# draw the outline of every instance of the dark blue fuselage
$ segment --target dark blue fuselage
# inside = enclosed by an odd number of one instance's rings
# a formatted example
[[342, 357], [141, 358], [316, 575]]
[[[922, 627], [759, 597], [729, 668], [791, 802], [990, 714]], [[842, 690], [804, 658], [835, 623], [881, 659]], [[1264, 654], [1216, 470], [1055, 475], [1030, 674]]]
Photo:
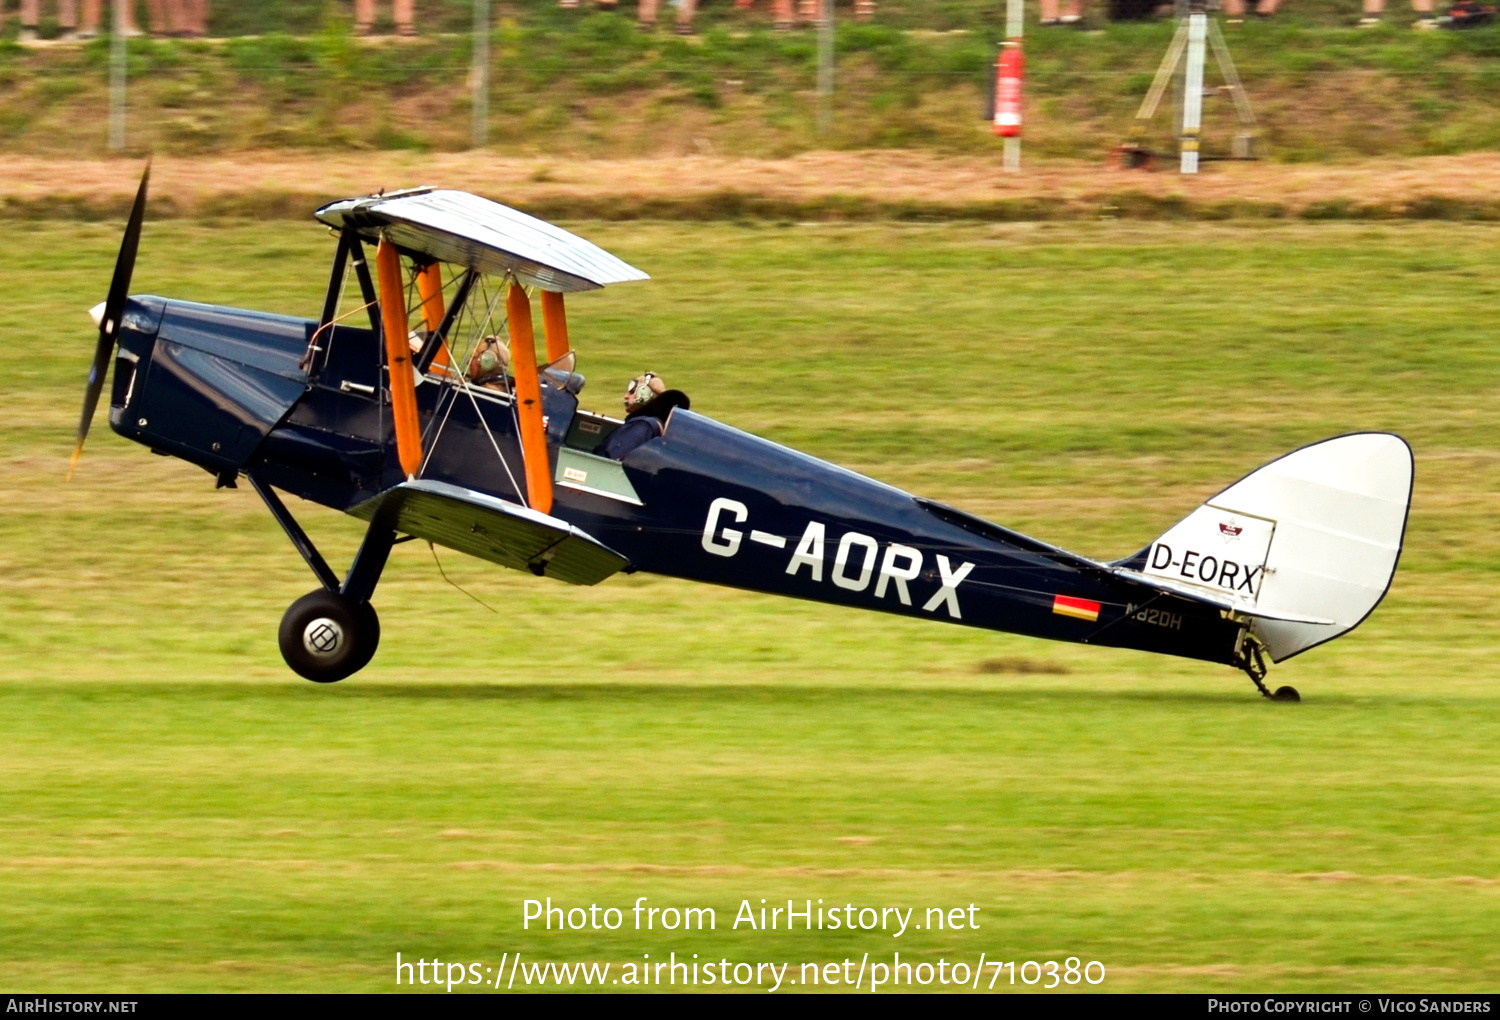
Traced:
[[[623, 460], [624, 493], [569, 482], [569, 465], [589, 460], [574, 419], [588, 418], [570, 392], [544, 383], [543, 398], [552, 468], [559, 474], [551, 512], [626, 556], [633, 569], [758, 591], [1049, 638], [1147, 650], [1231, 664], [1241, 626], [1208, 606], [1133, 583], [1090, 561], [685, 410], [674, 411], [663, 436], [636, 449]], [[310, 356], [317, 323], [308, 320], [145, 297], [131, 299], [124, 321], [110, 410], [111, 426], [125, 437], [198, 464], [229, 484], [241, 473], [326, 506], [347, 512], [401, 481], [379, 344], [373, 330], [339, 325], [321, 333]], [[457, 388], [430, 374], [416, 387], [426, 455], [422, 476], [521, 503], [527, 498], [516, 421], [506, 393]]]

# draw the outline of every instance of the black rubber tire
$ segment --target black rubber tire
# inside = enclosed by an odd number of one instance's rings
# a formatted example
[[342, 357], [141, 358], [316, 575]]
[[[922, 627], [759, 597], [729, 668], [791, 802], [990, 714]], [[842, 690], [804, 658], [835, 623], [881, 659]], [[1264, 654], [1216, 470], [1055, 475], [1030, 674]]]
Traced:
[[1290, 686], [1281, 686], [1275, 690], [1272, 700], [1286, 702], [1300, 702], [1300, 696], [1298, 691], [1294, 688]]
[[337, 682], [356, 672], [368, 662], [378, 643], [378, 621], [375, 621], [373, 641], [368, 634], [374, 615], [373, 608], [365, 611], [336, 592], [319, 589], [300, 598], [289, 607], [282, 619], [279, 630], [279, 646], [284, 659], [291, 669], [304, 678], [319, 683]]
[[353, 666], [350, 671], [351, 675], [365, 667], [372, 660], [378, 649], [381, 635], [379, 618], [372, 604], [365, 602], [358, 605], [356, 611], [359, 617], [358, 644], [358, 653]]

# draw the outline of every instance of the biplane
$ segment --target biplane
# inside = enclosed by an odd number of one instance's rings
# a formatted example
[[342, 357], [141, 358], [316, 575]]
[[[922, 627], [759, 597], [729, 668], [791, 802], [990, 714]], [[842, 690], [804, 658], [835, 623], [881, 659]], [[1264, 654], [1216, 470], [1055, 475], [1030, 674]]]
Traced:
[[[1051, 639], [1169, 654], [1237, 667], [1270, 699], [1299, 700], [1296, 690], [1264, 684], [1269, 665], [1350, 632], [1386, 593], [1400, 557], [1413, 481], [1412, 451], [1400, 437], [1380, 431], [1343, 435], [1301, 448], [1242, 477], [1134, 554], [1110, 562], [1084, 557], [737, 429], [682, 405], [672, 407], [657, 435], [618, 457], [604, 455], [620, 419], [583, 408], [563, 296], [649, 277], [572, 233], [502, 205], [455, 190], [416, 189], [337, 201], [315, 211], [338, 239], [321, 316], [313, 320], [129, 293], [146, 201], [149, 167], [136, 197], [107, 299], [93, 313], [100, 332], [74, 454], [75, 466], [113, 360], [108, 420], [119, 435], [207, 470], [221, 487], [248, 481], [317, 578], [318, 588], [292, 604], [280, 622], [279, 647], [291, 670], [317, 683], [342, 680], [370, 662], [381, 634], [372, 598], [394, 544], [414, 538], [555, 581], [592, 586], [619, 572], [643, 571], [743, 589]], [[282, 499], [285, 492], [365, 521], [363, 542], [342, 577], [332, 569]], [[509, 365], [496, 384], [476, 385], [465, 366], [478, 344], [508, 337]], [[546, 351], [539, 358], [532, 300], [539, 300]]]

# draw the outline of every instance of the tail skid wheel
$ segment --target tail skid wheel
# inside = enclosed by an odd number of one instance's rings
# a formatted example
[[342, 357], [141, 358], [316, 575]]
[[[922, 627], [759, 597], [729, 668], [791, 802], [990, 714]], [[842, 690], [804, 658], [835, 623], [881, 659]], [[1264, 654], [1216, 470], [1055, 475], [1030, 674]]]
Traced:
[[294, 602], [283, 616], [279, 631], [279, 646], [284, 659], [292, 670], [305, 678], [318, 683], [337, 682], [359, 671], [370, 661], [378, 647], [380, 632], [378, 617], [370, 603], [356, 603], [337, 593], [319, 588]]
[[1246, 673], [1262, 696], [1269, 700], [1284, 702], [1300, 702], [1300, 693], [1292, 686], [1281, 686], [1273, 692], [1263, 683], [1268, 671], [1263, 644], [1251, 634], [1245, 633], [1241, 639], [1241, 647], [1237, 654], [1237, 666]]

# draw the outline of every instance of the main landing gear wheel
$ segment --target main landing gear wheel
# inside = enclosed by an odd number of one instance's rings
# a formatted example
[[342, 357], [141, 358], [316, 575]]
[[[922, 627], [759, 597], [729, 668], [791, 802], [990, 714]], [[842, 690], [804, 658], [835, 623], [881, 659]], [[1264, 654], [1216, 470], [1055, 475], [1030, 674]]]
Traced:
[[336, 592], [320, 589], [303, 596], [291, 605], [282, 619], [279, 631], [279, 645], [285, 662], [302, 677], [318, 683], [332, 683], [348, 677], [368, 664], [378, 647], [380, 632], [378, 616], [370, 603], [355, 603]]
[[1280, 686], [1271, 696], [1271, 700], [1275, 701], [1290, 702], [1300, 702], [1300, 696], [1298, 691], [1294, 688], [1290, 686]]

